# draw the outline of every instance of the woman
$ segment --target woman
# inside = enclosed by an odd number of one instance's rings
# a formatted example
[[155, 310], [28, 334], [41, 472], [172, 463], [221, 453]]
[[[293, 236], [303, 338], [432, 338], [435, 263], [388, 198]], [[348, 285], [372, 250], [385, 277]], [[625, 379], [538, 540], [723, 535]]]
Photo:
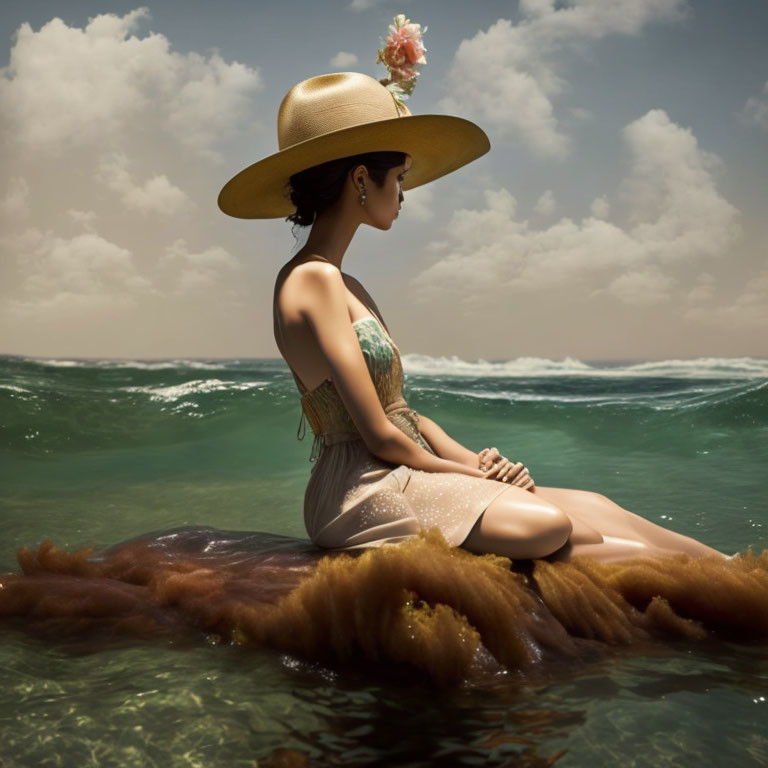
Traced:
[[549, 557], [564, 560], [580, 554], [606, 560], [683, 552], [694, 556], [723, 555], [695, 540], [661, 528], [625, 510], [601, 495], [578, 490], [537, 487], [523, 463], [511, 461], [492, 448], [475, 453], [451, 438], [431, 419], [410, 409], [402, 397], [402, 371], [399, 352], [373, 299], [358, 281], [342, 271], [342, 260], [360, 224], [390, 230], [403, 202], [403, 191], [445, 175], [486, 153], [491, 146], [482, 130], [471, 122], [453, 116], [413, 116], [385, 86], [364, 74], [342, 73], [311, 78], [293, 87], [282, 102], [277, 119], [280, 151], [245, 169], [226, 184], [218, 200], [223, 212], [242, 218], [285, 217], [301, 226], [312, 226], [305, 245], [278, 273], [274, 294], [274, 330], [278, 348], [290, 367], [300, 391], [303, 414], [315, 433], [312, 459], [320, 451], [306, 490], [304, 516], [310, 539], [323, 548], [350, 549], [394, 543], [436, 525], [451, 544], [478, 553], [494, 553], [516, 559]]

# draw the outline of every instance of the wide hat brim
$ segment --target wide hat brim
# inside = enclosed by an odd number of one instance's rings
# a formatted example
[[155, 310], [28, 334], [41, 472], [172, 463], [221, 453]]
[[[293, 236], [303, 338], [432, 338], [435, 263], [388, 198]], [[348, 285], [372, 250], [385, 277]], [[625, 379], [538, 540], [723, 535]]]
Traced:
[[293, 145], [245, 168], [226, 183], [218, 196], [218, 205], [223, 212], [233, 217], [249, 219], [284, 218], [296, 210], [288, 196], [289, 177], [302, 170], [335, 159], [374, 151], [398, 151], [407, 153], [412, 159], [402, 186], [403, 190], [412, 189], [439, 178], [471, 162], [490, 150], [490, 141], [483, 130], [469, 120], [449, 115], [408, 115], [354, 126], [330, 132]]

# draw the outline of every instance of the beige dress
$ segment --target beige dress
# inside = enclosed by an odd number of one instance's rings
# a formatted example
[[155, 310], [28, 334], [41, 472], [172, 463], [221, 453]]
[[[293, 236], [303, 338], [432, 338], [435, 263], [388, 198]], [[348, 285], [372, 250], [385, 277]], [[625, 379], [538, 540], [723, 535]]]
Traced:
[[[302, 418], [299, 427], [300, 432], [306, 417], [315, 436], [310, 460], [315, 461], [305, 494], [304, 513], [305, 526], [311, 540], [320, 547], [336, 549], [355, 549], [396, 542], [415, 535], [421, 528], [438, 527], [448, 542], [457, 547], [462, 543], [479, 517], [494, 499], [509, 488], [506, 484], [458, 473], [427, 472], [382, 461], [368, 450], [330, 379], [308, 392], [291, 368], [301, 394]], [[434, 452], [418, 430], [418, 413], [408, 407], [402, 392], [403, 375], [399, 351], [379, 320], [374, 317], [365, 317], [353, 323], [368, 368], [386, 415], [393, 424], [429, 452]]]

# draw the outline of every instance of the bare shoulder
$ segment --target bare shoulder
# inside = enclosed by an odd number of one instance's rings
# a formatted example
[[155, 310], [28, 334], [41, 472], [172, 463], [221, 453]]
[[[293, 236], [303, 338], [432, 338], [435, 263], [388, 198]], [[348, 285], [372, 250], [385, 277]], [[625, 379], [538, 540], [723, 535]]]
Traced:
[[313, 279], [340, 279], [341, 274], [337, 267], [325, 260], [309, 259], [308, 260], [298, 261], [292, 260], [283, 265], [278, 274], [278, 282], [286, 283], [290, 278], [294, 281], [310, 278]]
[[342, 275], [338, 268], [330, 263], [318, 261], [310, 261], [294, 266], [287, 279], [292, 279], [296, 289], [301, 292], [311, 301], [319, 294], [323, 296], [329, 293], [338, 293], [344, 286]]
[[319, 314], [326, 314], [330, 311], [342, 310], [347, 316], [347, 305], [345, 284], [340, 271], [336, 266], [326, 261], [310, 260], [299, 263], [288, 263], [280, 270], [275, 289], [275, 304], [287, 323], [301, 323], [314, 318]]
[[325, 287], [326, 289], [335, 284], [343, 284], [340, 271], [333, 265], [328, 262], [316, 260], [308, 260], [299, 263], [291, 262], [286, 263], [280, 270], [277, 276], [275, 286], [275, 298], [281, 297], [281, 302], [286, 301], [293, 303], [292, 297], [307, 296], [308, 291], [312, 292]]

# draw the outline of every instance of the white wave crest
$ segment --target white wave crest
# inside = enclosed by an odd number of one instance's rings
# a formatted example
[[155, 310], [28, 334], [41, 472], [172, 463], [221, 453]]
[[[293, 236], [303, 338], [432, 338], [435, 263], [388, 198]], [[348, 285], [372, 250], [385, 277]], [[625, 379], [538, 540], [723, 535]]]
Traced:
[[636, 363], [588, 363], [569, 357], [559, 361], [544, 358], [522, 357], [507, 361], [491, 362], [480, 359], [474, 362], [466, 361], [456, 357], [435, 357], [417, 354], [406, 354], [402, 358], [404, 372], [409, 375], [505, 378], [526, 377], [589, 377], [612, 378], [640, 378], [663, 377], [689, 379], [768, 379], [768, 360], [749, 358], [701, 358], [686, 360], [671, 360]]
[[76, 360], [60, 359], [32, 358], [31, 357], [30, 362], [45, 366], [65, 368], [86, 367], [92, 366], [94, 362]]
[[223, 361], [219, 362], [181, 359], [175, 359], [173, 360], [141, 361], [125, 360], [106, 360], [98, 361], [94, 364], [102, 368], [128, 368], [142, 370], [160, 370], [184, 368], [195, 370], [224, 370], [235, 361]]
[[543, 393], [509, 390], [468, 389], [462, 386], [454, 387], [446, 383], [442, 386], [413, 386], [410, 392], [443, 394], [481, 401], [498, 401], [515, 405], [526, 403], [548, 403], [582, 405], [589, 407], [646, 407], [655, 410], [678, 410], [703, 407], [730, 400], [744, 394], [764, 388], [767, 383], [759, 381], [747, 380], [736, 384], [732, 383], [706, 386], [688, 386], [681, 390], [666, 392], [628, 392], [620, 393], [610, 392], [591, 394], [575, 394], [564, 392]]
[[0, 383], [0, 390], [5, 390], [25, 394], [31, 394], [30, 390], [14, 385], [10, 384]]
[[67, 359], [45, 358], [28, 358], [29, 362], [44, 366], [64, 368], [90, 368], [115, 369], [160, 370], [186, 368], [194, 370], [223, 370], [240, 361], [236, 360], [208, 361], [189, 359], [173, 359], [148, 361], [121, 359]]
[[150, 400], [161, 402], [175, 402], [189, 396], [199, 394], [207, 394], [213, 392], [236, 391], [244, 391], [263, 388], [270, 384], [265, 381], [237, 382], [233, 381], [223, 381], [219, 379], [205, 379], [186, 382], [181, 384], [163, 387], [140, 386], [123, 388], [123, 391], [146, 394], [150, 396]]

